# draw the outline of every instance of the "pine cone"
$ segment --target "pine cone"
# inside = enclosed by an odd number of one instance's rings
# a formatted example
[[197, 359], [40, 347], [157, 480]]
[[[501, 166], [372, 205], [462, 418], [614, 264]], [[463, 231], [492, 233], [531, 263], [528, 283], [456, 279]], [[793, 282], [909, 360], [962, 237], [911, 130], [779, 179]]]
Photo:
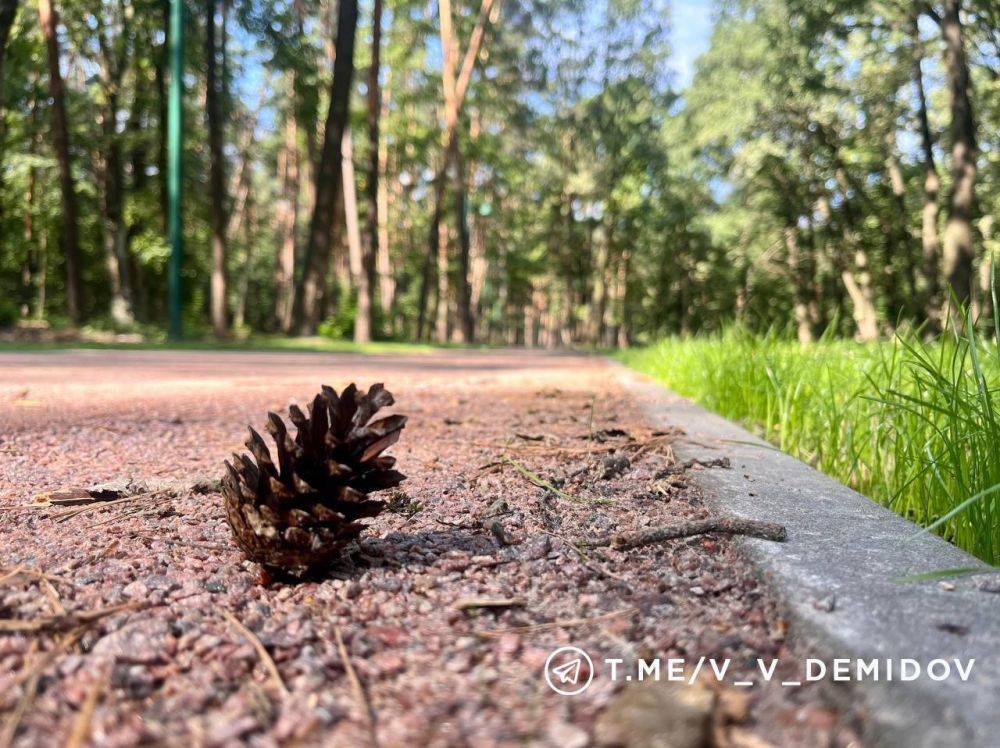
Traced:
[[347, 544], [356, 539], [365, 526], [360, 520], [380, 514], [386, 502], [368, 499], [368, 493], [396, 486], [406, 477], [393, 469], [395, 458], [380, 454], [398, 440], [407, 417], [395, 414], [368, 423], [380, 408], [394, 404], [393, 396], [380, 384], [374, 384], [365, 395], [351, 383], [340, 395], [325, 385], [309, 406], [309, 418], [295, 404], [289, 407], [289, 416], [297, 431], [294, 442], [280, 416], [269, 412], [267, 429], [276, 442], [277, 466], [263, 438], [251, 427], [246, 444], [256, 461], [245, 454], [234, 455], [232, 465], [227, 461], [222, 487], [227, 517], [239, 546], [266, 570], [299, 574], [331, 564]]

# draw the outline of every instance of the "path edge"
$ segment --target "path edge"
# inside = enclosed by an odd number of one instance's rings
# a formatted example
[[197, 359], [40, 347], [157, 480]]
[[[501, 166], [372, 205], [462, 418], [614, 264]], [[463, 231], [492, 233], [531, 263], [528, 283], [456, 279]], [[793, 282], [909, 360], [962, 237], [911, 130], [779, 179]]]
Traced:
[[[912, 537], [921, 528], [846, 486], [773, 447], [736, 424], [706, 410], [614, 360], [607, 359], [618, 381], [637, 401], [652, 426], [681, 428], [684, 434], [673, 446], [679, 460], [729, 458], [731, 468], [692, 469], [688, 477], [702, 492], [708, 505], [720, 513], [785, 524], [790, 536], [784, 544], [743, 537], [736, 539], [739, 550], [753, 565], [786, 614], [796, 648], [822, 658], [914, 658], [925, 664], [933, 659], [975, 658], [974, 672], [967, 683], [954, 676], [940, 683], [923, 678], [908, 682], [824, 682], [831, 697], [856, 717], [866, 739], [879, 746], [994, 746], [1000, 731], [1000, 596], [982, 588], [1000, 584], [998, 571], [931, 533]], [[976, 566], [984, 573], [949, 579], [955, 588], [949, 591], [935, 582], [903, 583], [898, 579], [925, 571]], [[948, 632], [967, 629], [964, 635]]]

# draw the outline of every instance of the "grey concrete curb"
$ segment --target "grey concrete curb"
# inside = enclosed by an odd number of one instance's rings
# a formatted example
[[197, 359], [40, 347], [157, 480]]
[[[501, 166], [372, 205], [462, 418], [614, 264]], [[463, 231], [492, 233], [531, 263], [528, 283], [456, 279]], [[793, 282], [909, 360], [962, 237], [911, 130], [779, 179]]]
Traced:
[[[924, 675], [916, 681], [832, 683], [829, 691], [858, 717], [867, 739], [884, 746], [1000, 746], [1000, 585], [997, 571], [930, 533], [908, 540], [919, 528], [908, 521], [792, 457], [782, 453], [741, 428], [612, 361], [622, 385], [636, 397], [653, 425], [683, 428], [685, 436], [674, 445], [679, 460], [729, 458], [732, 469], [713, 468], [691, 471], [691, 480], [702, 489], [708, 503], [722, 513], [785, 524], [789, 538], [784, 544], [740, 537], [740, 546], [785, 608], [794, 638], [811, 657], [915, 659], [924, 666], [932, 659], [976, 658], [972, 676], [964, 683], [954, 673], [945, 681], [931, 681]], [[935, 581], [900, 583], [901, 576], [960, 567], [982, 567], [985, 574], [952, 578], [955, 590], [945, 590]]]

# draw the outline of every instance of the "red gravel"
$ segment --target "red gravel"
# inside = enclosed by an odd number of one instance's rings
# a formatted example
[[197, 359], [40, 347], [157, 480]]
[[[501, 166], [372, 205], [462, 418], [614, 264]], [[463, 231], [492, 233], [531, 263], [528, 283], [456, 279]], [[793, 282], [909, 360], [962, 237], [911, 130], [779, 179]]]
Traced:
[[[0, 566], [0, 618], [26, 621], [133, 601], [149, 607], [102, 618], [44, 668], [30, 704], [30, 672], [63, 634], [0, 634], [0, 712], [6, 726], [19, 703], [24, 703], [15, 745], [59, 745], [77, 726], [100, 745], [363, 744], [369, 739], [365, 712], [338, 653], [335, 630], [339, 629], [370, 704], [380, 745], [587, 745], [616, 687], [599, 677], [581, 697], [561, 697], [547, 689], [541, 671], [551, 649], [566, 644], [581, 646], [599, 663], [606, 657], [732, 657], [730, 680], [755, 673], [755, 657], [793, 657], [784, 639], [785, 623], [725, 537], [698, 537], [628, 552], [593, 551], [583, 560], [565, 541], [708, 515], [682, 474], [665, 475], [673, 462], [668, 440], [648, 441], [653, 434], [600, 359], [524, 352], [451, 352], [393, 357], [304, 354], [77, 351], [0, 356]], [[338, 388], [384, 380], [411, 421], [393, 452], [408, 478], [391, 511], [374, 520], [358, 554], [323, 580], [262, 587], [255, 568], [232, 545], [218, 493], [189, 490], [197, 480], [220, 477], [222, 460], [240, 447], [248, 422], [261, 426], [266, 411], [306, 402], [322, 382]], [[721, 687], [714, 739], [721, 745], [844, 745], [855, 736], [815, 688], [784, 689], [774, 686], [738, 692]], [[167, 480], [183, 488], [172, 497], [102, 507], [59, 522], [56, 510], [24, 507], [43, 491], [125, 480], [152, 485]], [[253, 646], [222, 614], [227, 610], [258, 636], [271, 655], [289, 692], [282, 695]], [[509, 465], [492, 465], [506, 454], [584, 502], [571, 502], [534, 486]], [[460, 599], [480, 596], [522, 599], [523, 607], [459, 612], [451, 606]], [[586, 624], [514, 631], [520, 627], [629, 611]], [[7, 575], [18, 566], [52, 575], [48, 593], [36, 578]], [[488, 525], [496, 519], [510, 545], [501, 545]], [[731, 705], [749, 699], [748, 715]]]

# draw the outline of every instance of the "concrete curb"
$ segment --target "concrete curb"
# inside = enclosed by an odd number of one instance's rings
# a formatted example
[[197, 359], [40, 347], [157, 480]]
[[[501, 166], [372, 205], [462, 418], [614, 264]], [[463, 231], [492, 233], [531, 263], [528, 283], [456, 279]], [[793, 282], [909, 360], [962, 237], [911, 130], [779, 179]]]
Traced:
[[[954, 673], [945, 681], [932, 681], [925, 676], [913, 681], [830, 683], [830, 692], [857, 715], [868, 740], [883, 746], [995, 746], [1000, 744], [1000, 593], [1000, 579], [996, 570], [930, 533], [907, 540], [920, 528], [792, 457], [782, 453], [740, 427], [689, 402], [648, 379], [612, 361], [622, 385], [636, 397], [653, 425], [680, 427], [686, 434], [674, 447], [679, 460], [730, 458], [731, 469], [692, 470], [690, 479], [702, 489], [709, 504], [722, 513], [785, 524], [790, 538], [783, 544], [740, 537], [740, 546], [786, 609], [795, 639], [812, 657], [841, 658], [915, 659], [925, 666], [932, 659], [976, 659], [971, 677], [964, 683]], [[934, 581], [902, 583], [899, 578], [924, 572], [961, 567], [981, 567], [986, 574], [952, 578], [955, 590], [945, 590]]]

